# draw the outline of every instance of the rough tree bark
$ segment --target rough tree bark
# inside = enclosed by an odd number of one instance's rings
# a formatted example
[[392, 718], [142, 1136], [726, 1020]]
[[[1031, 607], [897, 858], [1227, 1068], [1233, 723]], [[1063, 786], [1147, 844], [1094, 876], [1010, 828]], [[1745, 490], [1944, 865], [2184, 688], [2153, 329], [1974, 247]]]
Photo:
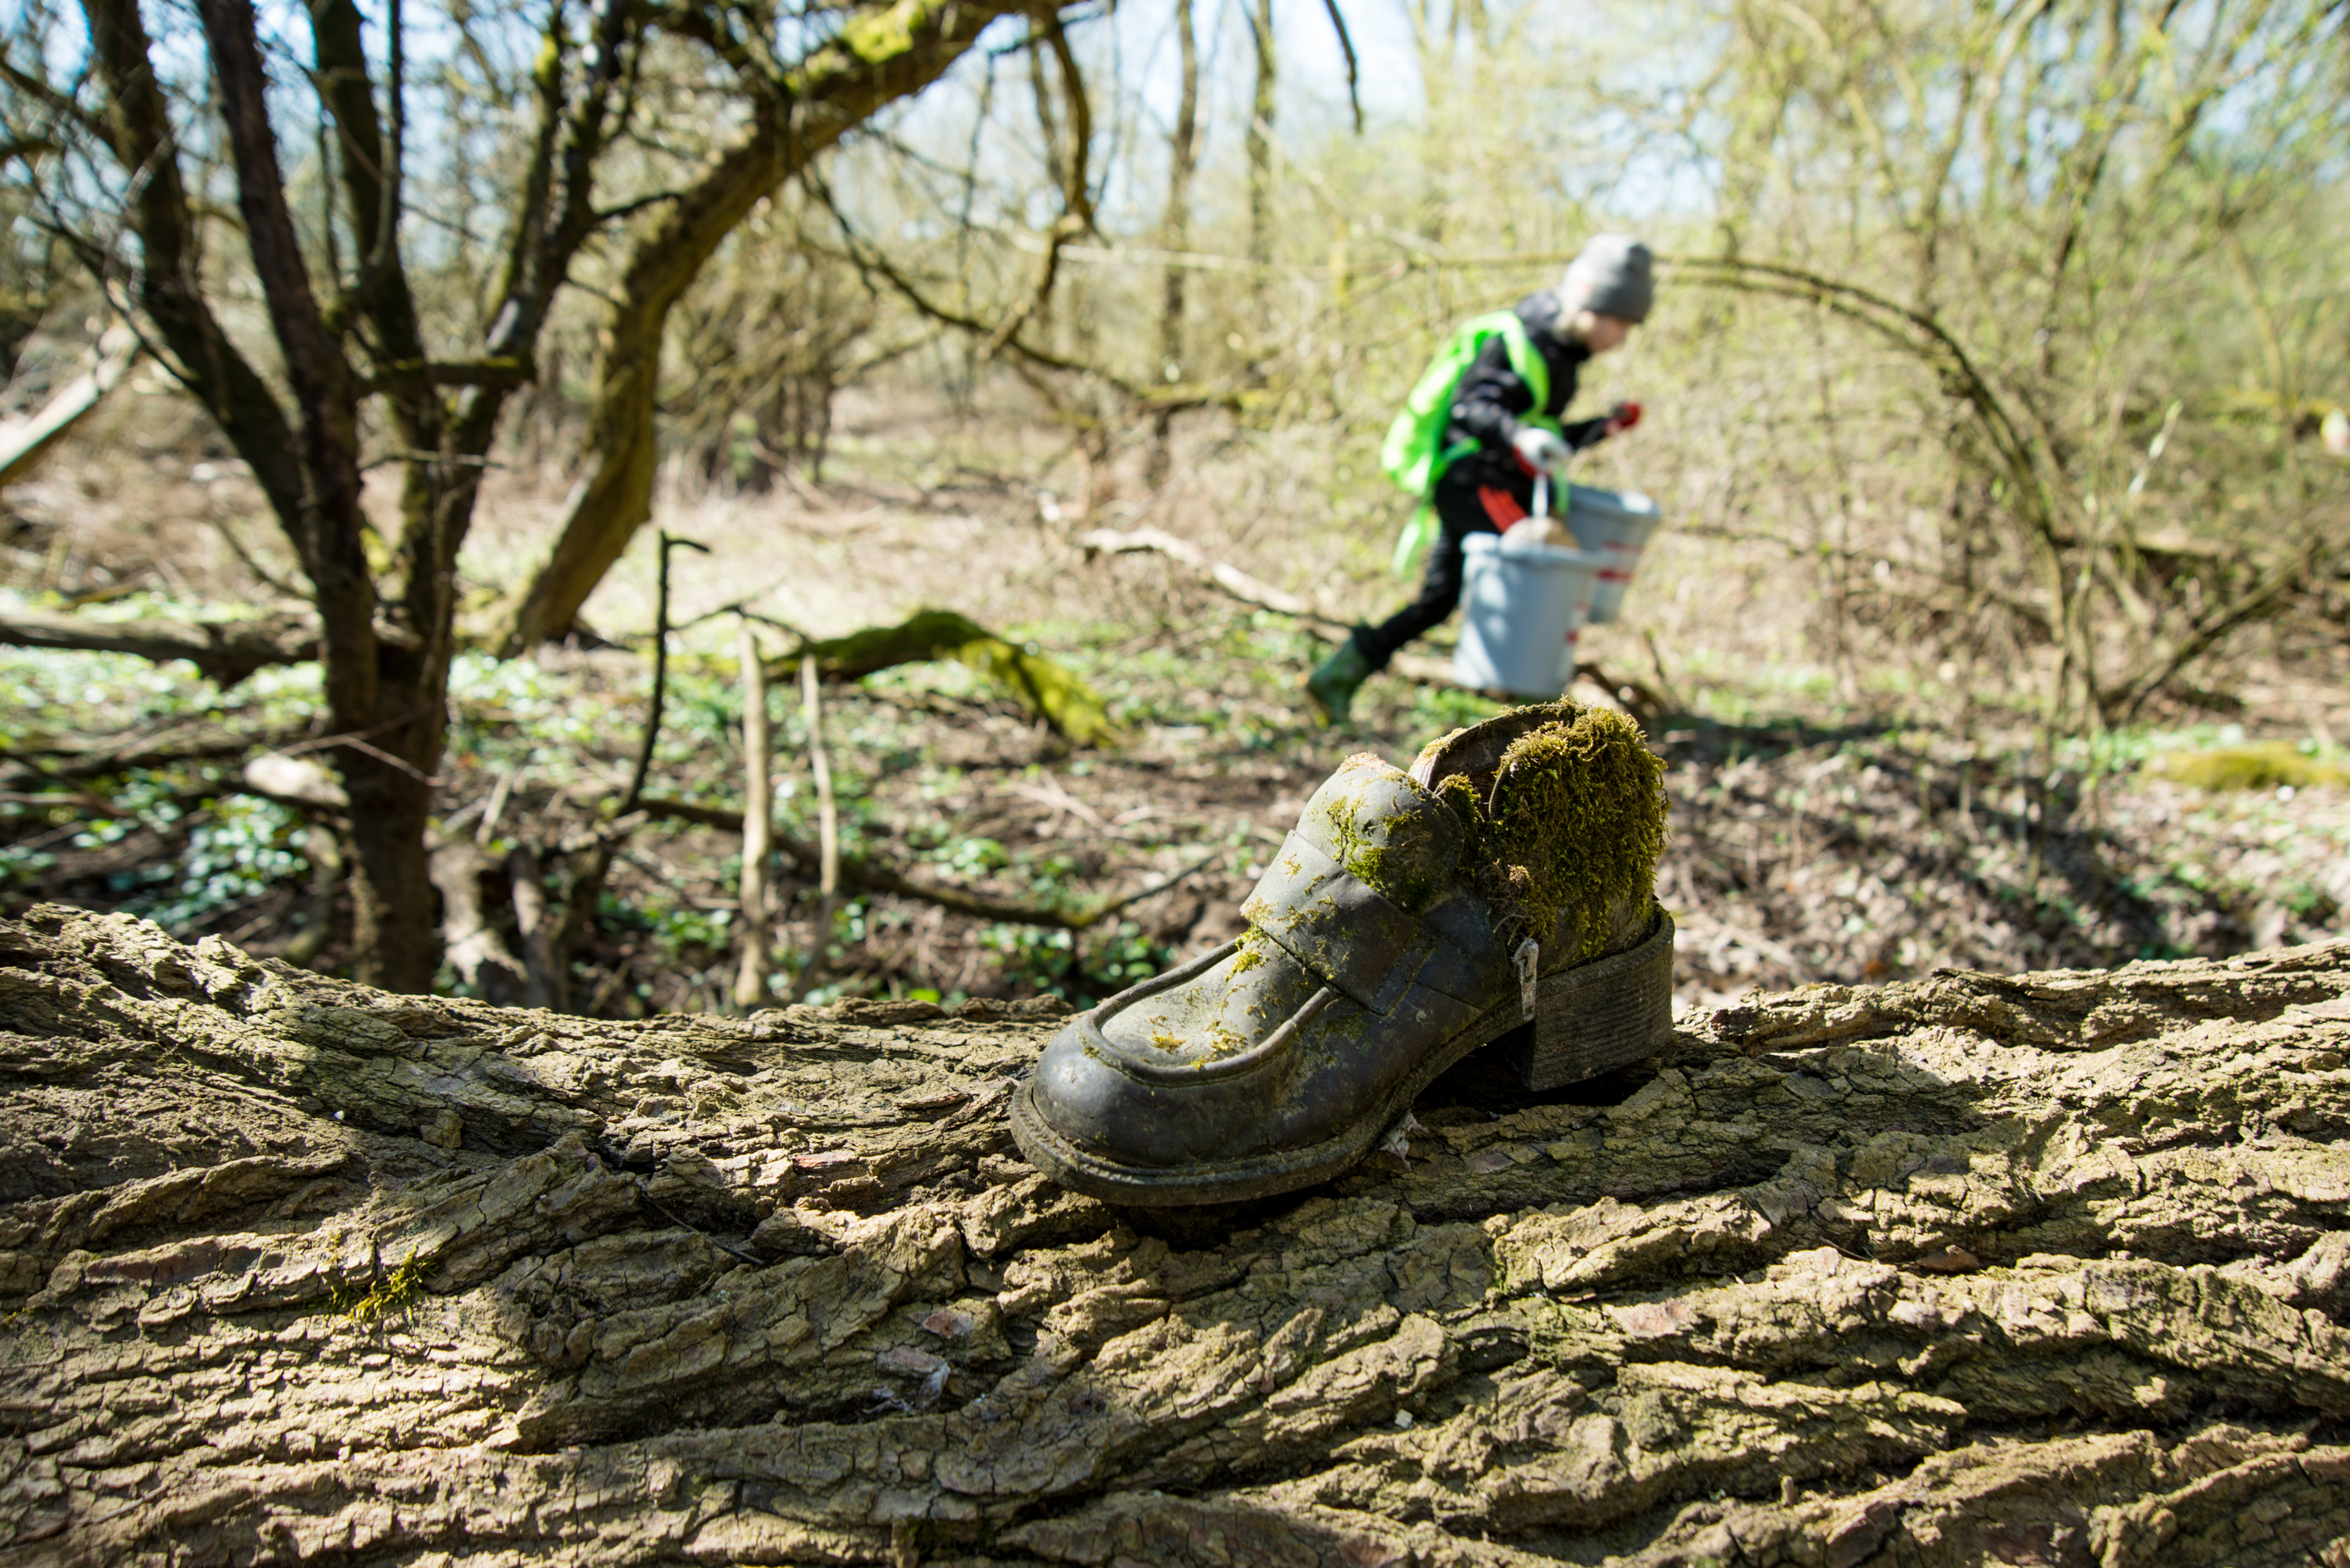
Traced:
[[1051, 1025], [945, 1017], [923, 1002], [619, 1024], [380, 993], [249, 959], [215, 939], [188, 949], [134, 921], [44, 908], [0, 940], [0, 1562], [1188, 1564], [2341, 1563], [2350, 1537], [2349, 950], [2007, 979], [1958, 972], [1868, 993], [1821, 986], [1695, 1019], [1667, 1054], [1620, 1078], [1528, 1102], [1459, 1070], [1417, 1106], [1409, 1156], [1311, 1193], [1220, 1211], [1125, 1212], [1059, 1191], [1017, 1159], [1003, 1108]]
[[748, 133], [663, 209], [660, 218], [639, 234], [620, 278], [617, 302], [603, 332], [583, 451], [591, 462], [551, 552], [509, 609], [503, 644], [510, 654], [563, 634], [649, 514], [658, 452], [653, 421], [662, 339], [669, 314], [712, 254], [758, 202], [879, 110], [925, 88], [954, 63], [995, 18], [1024, 8], [1015, 0], [899, 0], [857, 13], [837, 41], [817, 50], [784, 81], [767, 81], [747, 60], [736, 61], [756, 88]]

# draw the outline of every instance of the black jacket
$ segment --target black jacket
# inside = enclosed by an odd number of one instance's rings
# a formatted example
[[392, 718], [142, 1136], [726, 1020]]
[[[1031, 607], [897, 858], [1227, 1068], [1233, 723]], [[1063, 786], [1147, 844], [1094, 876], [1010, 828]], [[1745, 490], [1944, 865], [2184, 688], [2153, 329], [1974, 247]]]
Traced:
[[[1533, 477], [1517, 457], [1511, 443], [1519, 428], [1519, 416], [1533, 411], [1533, 391], [1511, 367], [1506, 342], [1498, 334], [1487, 341], [1457, 386], [1446, 438], [1449, 446], [1474, 441], [1480, 450], [1457, 459], [1447, 471], [1446, 479], [1509, 490], [1523, 508], [1532, 506]], [[1520, 302], [1514, 308], [1548, 368], [1550, 385], [1542, 414], [1556, 420], [1576, 393], [1579, 369], [1590, 355], [1581, 345], [1553, 334], [1563, 308], [1556, 294], [1546, 289]], [[1604, 436], [1605, 417], [1561, 425], [1567, 445], [1579, 450], [1595, 444]]]

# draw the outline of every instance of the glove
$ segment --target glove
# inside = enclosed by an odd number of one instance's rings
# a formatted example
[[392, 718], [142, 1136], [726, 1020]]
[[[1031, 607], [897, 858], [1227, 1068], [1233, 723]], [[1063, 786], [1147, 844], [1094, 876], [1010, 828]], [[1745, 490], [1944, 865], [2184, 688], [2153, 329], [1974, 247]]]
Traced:
[[1643, 411], [1640, 404], [1634, 401], [1623, 401], [1616, 404], [1608, 414], [1602, 434], [1612, 436], [1632, 429], [1639, 422]]
[[1512, 444], [1517, 455], [1530, 469], [1538, 473], [1555, 473], [1567, 463], [1571, 455], [1571, 450], [1557, 433], [1539, 427], [1528, 426], [1520, 429], [1512, 439]]

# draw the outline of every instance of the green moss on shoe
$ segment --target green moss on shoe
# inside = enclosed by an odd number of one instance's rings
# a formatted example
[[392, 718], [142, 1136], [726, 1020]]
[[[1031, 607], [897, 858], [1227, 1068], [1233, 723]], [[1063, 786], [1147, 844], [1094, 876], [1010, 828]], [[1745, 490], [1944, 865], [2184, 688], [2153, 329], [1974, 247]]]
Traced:
[[1504, 931], [1550, 940], [1563, 918], [1573, 923], [1583, 959], [1596, 956], [1607, 940], [1611, 911], [1627, 903], [1649, 901], [1667, 833], [1661, 759], [1648, 751], [1638, 724], [1619, 712], [1556, 703], [1557, 718], [1521, 735], [1504, 750], [1482, 800], [1478, 784], [1464, 773], [1441, 779], [1437, 793], [1468, 827], [1476, 884], [1498, 912]]
[[1484, 814], [1476, 786], [1468, 774], [1455, 774], [1443, 778], [1436, 787], [1436, 797], [1452, 812], [1461, 824], [1464, 844], [1472, 854], [1482, 841], [1485, 825]]
[[[1417, 808], [1377, 811], [1358, 815], [1354, 799], [1343, 795], [1326, 805], [1325, 818], [1338, 860], [1345, 869], [1406, 911], [1419, 912], [1449, 883], [1457, 862], [1457, 843], [1445, 821]], [[1418, 794], [1400, 774], [1369, 759], [1395, 777], [1399, 788], [1414, 800]]]

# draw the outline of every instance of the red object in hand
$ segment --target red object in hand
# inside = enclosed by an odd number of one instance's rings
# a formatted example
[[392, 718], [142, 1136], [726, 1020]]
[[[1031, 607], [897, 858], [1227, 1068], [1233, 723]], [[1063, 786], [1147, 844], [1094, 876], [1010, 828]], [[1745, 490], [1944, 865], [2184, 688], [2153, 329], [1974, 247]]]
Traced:
[[1643, 411], [1640, 404], [1634, 401], [1625, 401], [1617, 403], [1611, 412], [1606, 428], [1608, 434], [1617, 434], [1635, 427], [1640, 421]]

